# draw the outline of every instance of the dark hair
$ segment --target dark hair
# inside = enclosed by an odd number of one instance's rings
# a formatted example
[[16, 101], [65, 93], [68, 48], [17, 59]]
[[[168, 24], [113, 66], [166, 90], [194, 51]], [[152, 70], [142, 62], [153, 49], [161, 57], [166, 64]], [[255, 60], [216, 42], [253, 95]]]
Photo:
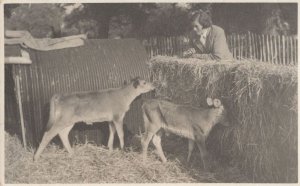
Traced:
[[132, 79], [131, 80], [132, 84], [133, 82], [133, 87], [136, 88], [137, 88], [137, 87], [140, 83], [139, 79], [140, 81], [140, 77], [138, 76]]
[[191, 22], [198, 21], [198, 23], [202, 25], [204, 27], [202, 28], [207, 28], [211, 26], [212, 24], [211, 16], [210, 15], [209, 11], [204, 11], [200, 9], [201, 10], [199, 10], [192, 12], [191, 18], [190, 20]]

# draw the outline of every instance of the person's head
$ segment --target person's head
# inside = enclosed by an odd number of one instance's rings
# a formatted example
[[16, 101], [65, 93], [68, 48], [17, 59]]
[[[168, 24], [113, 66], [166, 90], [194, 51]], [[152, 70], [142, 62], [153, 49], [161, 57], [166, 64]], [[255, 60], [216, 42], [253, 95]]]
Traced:
[[193, 13], [191, 17], [191, 25], [193, 30], [197, 35], [201, 35], [203, 30], [204, 29], [210, 27], [212, 24], [212, 22], [210, 14], [207, 12], [202, 10], [198, 10]]

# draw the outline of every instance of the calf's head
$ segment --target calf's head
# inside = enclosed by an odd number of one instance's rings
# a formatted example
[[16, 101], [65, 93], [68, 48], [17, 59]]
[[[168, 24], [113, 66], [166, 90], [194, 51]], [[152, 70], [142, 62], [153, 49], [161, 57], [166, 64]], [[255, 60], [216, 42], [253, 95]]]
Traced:
[[217, 118], [216, 119], [217, 123], [219, 123], [223, 125], [223, 126], [227, 126], [231, 125], [229, 123], [227, 112], [222, 103], [219, 99], [217, 99], [207, 98], [207, 104], [212, 107], [212, 108], [217, 110], [219, 112], [216, 112], [217, 115], [216, 116]]
[[141, 94], [144, 93], [148, 92], [155, 89], [154, 85], [151, 83], [139, 78], [140, 77], [137, 77], [131, 80], [133, 87], [141, 93]]

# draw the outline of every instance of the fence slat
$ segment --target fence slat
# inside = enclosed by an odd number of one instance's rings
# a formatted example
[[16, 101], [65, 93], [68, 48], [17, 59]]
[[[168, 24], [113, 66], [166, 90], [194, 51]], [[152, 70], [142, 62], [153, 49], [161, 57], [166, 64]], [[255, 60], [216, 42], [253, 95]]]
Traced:
[[240, 40], [241, 44], [241, 54], [240, 59], [243, 59], [244, 57], [244, 38], [245, 37], [241, 36], [241, 42]]
[[293, 50], [292, 42], [292, 38], [293, 37], [289, 36], [289, 45], [290, 51], [289, 56], [290, 54], [290, 60], [289, 65], [293, 65], [294, 64], [293, 55], [294, 51]]
[[256, 59], [259, 60], [260, 56], [260, 52], [259, 43], [259, 39], [257, 34], [255, 34], [255, 41], [257, 49], [256, 50], [257, 54], [256, 52]]
[[298, 51], [297, 44], [297, 38], [293, 38], [294, 43], [293, 41], [294, 45], [294, 52], [295, 50], [294, 54], [294, 58], [295, 60], [294, 61], [296, 66], [298, 64], [298, 60], [297, 55], [298, 54], [297, 51]]
[[260, 61], [263, 61], [263, 53], [262, 42], [262, 38], [259, 34], [258, 37], [259, 44], [260, 52]]
[[294, 55], [293, 41], [292, 37], [289, 37], [290, 47], [291, 51], [290, 49], [290, 54], [291, 58], [290, 56], [291, 61], [290, 59], [290, 65], [294, 65], [295, 64], [294, 59], [293, 53]]
[[273, 36], [270, 36], [270, 42], [271, 56], [271, 61], [274, 65], [275, 64], [274, 55], [274, 49]]
[[256, 34], [252, 33], [252, 37], [254, 49], [254, 53], [253, 56], [254, 54], [254, 59], [255, 59], [259, 58], [257, 56], [257, 45], [255, 37], [255, 35]]
[[[298, 63], [297, 43], [298, 43], [297, 37], [293, 36], [265, 35], [260, 35], [249, 32], [246, 34], [233, 34], [227, 35], [227, 41], [230, 49], [235, 59], [240, 59], [248, 58], [271, 63], [285, 65], [297, 65]], [[173, 55], [181, 56], [187, 44], [185, 40], [186, 40], [186, 36], [177, 36], [163, 37], [152, 37], [141, 39], [150, 58], [157, 55], [162, 55], [175, 56]]]
[[266, 37], [267, 43], [266, 41], [267, 49], [267, 61], [271, 62], [270, 57], [270, 50], [269, 39], [269, 35], [266, 35]]
[[238, 52], [238, 59], [241, 59], [241, 45], [240, 36], [241, 35], [237, 34], [237, 38]]
[[286, 56], [285, 51], [286, 53], [285, 44], [285, 37], [286, 36], [282, 35], [282, 45], [283, 59], [283, 64], [286, 65], [286, 59], [285, 58]]
[[287, 35], [286, 40], [286, 47], [287, 61], [286, 60], [287, 65], [290, 65], [291, 61], [290, 60], [290, 47], [289, 42], [289, 38]]
[[274, 39], [274, 53], [275, 57], [274, 55], [275, 59], [275, 64], [279, 64], [278, 59], [278, 54], [277, 49], [278, 45], [277, 42], [277, 38], [275, 34]]
[[249, 50], [249, 56], [248, 57], [252, 59], [252, 45], [250, 32], [248, 32], [248, 36]]
[[265, 38], [263, 34], [262, 36], [262, 51], [263, 57], [263, 61], [266, 61], [265, 48]]

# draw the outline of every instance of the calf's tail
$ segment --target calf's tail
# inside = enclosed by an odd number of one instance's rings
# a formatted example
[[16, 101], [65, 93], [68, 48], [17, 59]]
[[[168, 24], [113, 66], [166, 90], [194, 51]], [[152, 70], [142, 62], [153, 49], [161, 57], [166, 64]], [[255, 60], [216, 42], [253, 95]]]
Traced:
[[59, 95], [55, 95], [51, 98], [50, 103], [50, 108], [49, 119], [46, 127], [46, 131], [49, 131], [53, 125], [55, 121], [56, 117], [55, 113], [56, 111], [56, 103], [59, 97], [57, 96]]

